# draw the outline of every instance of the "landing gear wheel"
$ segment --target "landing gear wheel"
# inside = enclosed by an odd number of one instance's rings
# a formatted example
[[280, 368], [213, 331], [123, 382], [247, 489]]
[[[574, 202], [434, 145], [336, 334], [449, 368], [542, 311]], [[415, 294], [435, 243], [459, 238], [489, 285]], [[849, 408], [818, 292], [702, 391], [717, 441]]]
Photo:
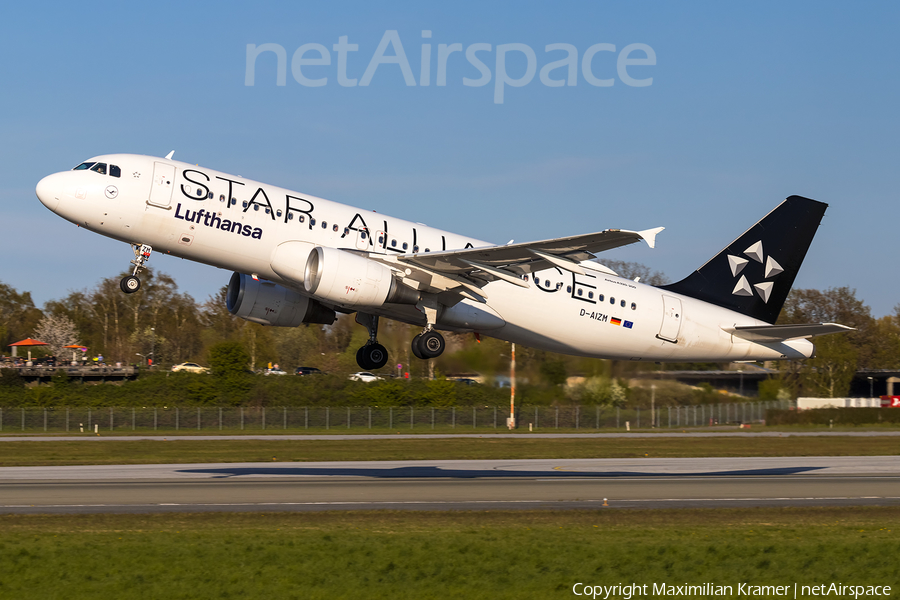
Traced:
[[369, 344], [360, 348], [357, 353], [357, 362], [360, 367], [365, 370], [373, 370], [381, 368], [385, 366], [388, 360], [388, 353], [385, 347], [377, 343]]
[[422, 354], [419, 345], [422, 335], [418, 333], [413, 339], [411, 343], [411, 350], [414, 356], [420, 360], [424, 360], [426, 358]]
[[358, 366], [362, 369], [367, 371], [372, 368], [368, 363], [365, 356], [364, 349], [366, 347], [360, 347], [356, 354], [356, 359]]
[[139, 290], [141, 286], [141, 282], [139, 278], [133, 275], [122, 278], [120, 283], [120, 287], [123, 292], [127, 294], [133, 293]]
[[441, 334], [432, 330], [422, 334], [418, 341], [418, 349], [424, 359], [428, 359], [435, 358], [441, 355], [445, 348], [445, 341]]

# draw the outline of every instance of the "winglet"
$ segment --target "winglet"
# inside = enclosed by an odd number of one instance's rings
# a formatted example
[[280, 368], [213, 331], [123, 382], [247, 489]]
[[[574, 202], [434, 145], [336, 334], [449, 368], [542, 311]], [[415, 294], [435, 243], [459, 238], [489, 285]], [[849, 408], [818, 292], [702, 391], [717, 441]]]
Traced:
[[173, 149], [171, 152], [167, 154], [165, 158], [168, 160], [171, 160], [173, 156], [175, 151]]
[[657, 235], [665, 229], [665, 227], [658, 227], [637, 232], [648, 244], [651, 249], [655, 248], [655, 239]]

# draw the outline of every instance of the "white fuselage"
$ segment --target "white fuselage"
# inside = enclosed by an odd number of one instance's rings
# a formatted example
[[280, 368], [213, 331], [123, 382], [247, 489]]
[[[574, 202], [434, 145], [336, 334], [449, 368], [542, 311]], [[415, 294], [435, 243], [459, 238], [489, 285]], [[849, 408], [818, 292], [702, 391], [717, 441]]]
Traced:
[[[151, 245], [155, 251], [267, 279], [303, 292], [271, 269], [272, 256], [279, 244], [293, 240], [330, 247], [393, 255], [490, 246], [487, 242], [173, 160], [118, 153], [89, 159], [118, 167], [119, 177], [87, 170], [66, 171], [45, 177], [37, 186], [38, 197], [50, 210], [86, 229], [125, 242]], [[774, 343], [755, 343], [732, 336], [722, 328], [766, 324], [718, 306], [594, 270], [581, 275], [553, 267], [530, 275], [528, 289], [500, 280], [485, 284], [486, 306], [466, 299], [438, 319], [437, 328], [475, 331], [504, 340], [565, 354], [629, 360], [674, 361], [728, 361], [810, 357], [815, 347], [806, 338]], [[414, 307], [389, 306], [365, 308], [365, 312], [423, 325], [425, 319]]]

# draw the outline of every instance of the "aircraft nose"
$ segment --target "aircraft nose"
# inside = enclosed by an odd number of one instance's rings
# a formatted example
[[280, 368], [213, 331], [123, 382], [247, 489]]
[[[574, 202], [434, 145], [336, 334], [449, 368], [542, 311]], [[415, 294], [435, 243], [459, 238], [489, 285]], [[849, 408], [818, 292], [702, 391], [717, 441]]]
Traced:
[[55, 212], [59, 202], [60, 191], [59, 178], [54, 174], [43, 178], [38, 183], [36, 187], [36, 194], [40, 201], [49, 209]]

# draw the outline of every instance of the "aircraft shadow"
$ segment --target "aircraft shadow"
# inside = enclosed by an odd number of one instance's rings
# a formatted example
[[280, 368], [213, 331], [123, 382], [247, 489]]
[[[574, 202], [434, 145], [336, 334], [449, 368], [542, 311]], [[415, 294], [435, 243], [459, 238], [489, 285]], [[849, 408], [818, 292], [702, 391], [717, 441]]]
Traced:
[[675, 473], [630, 471], [567, 471], [555, 470], [547, 471], [486, 469], [482, 470], [454, 469], [446, 469], [434, 466], [415, 466], [392, 468], [364, 467], [360, 468], [283, 466], [261, 467], [246, 467], [201, 469], [183, 469], [176, 472], [190, 474], [209, 474], [224, 478], [250, 475], [261, 476], [344, 476], [376, 478], [452, 478], [457, 479], [502, 478], [542, 479], [593, 478], [597, 479], [631, 477], [704, 477], [781, 476], [794, 475], [819, 470], [825, 467], [791, 467]]

